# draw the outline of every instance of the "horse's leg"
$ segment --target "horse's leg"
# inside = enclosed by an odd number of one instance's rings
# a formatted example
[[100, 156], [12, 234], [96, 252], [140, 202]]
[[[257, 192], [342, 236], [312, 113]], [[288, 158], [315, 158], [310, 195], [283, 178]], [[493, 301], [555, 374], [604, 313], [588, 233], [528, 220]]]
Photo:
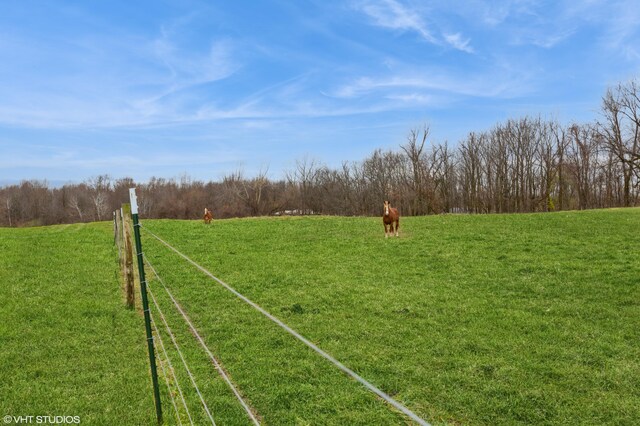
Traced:
[[385, 223], [383, 223], [385, 232], [385, 238], [388, 238], [388, 225]]
[[395, 236], [397, 237], [399, 236], [398, 232], [399, 226], [399, 220], [400, 219], [396, 220], [395, 225]]

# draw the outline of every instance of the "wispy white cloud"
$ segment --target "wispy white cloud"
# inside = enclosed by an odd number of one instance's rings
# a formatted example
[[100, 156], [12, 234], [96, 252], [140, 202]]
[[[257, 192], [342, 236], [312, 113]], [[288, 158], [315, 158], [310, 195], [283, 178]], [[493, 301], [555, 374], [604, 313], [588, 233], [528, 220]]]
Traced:
[[544, 5], [538, 0], [503, 0], [499, 1], [487, 0], [478, 0], [471, 2], [472, 6], [461, 9], [467, 12], [469, 16], [475, 18], [479, 17], [482, 22], [489, 26], [497, 26], [504, 23], [509, 20], [516, 19], [520, 19], [520, 17], [526, 17], [529, 19], [535, 18], [539, 14], [535, 11], [539, 7], [548, 7], [548, 5]]
[[546, 10], [539, 10], [537, 23], [531, 27], [530, 31], [532, 44], [543, 47], [552, 47], [580, 32], [589, 29], [590, 35], [599, 42], [594, 47], [599, 49], [598, 55], [607, 57], [612, 56], [622, 57], [633, 62], [640, 60], [640, 10], [637, 0], [588, 0], [579, 2], [567, 0], [563, 0], [554, 5], [552, 13]]
[[640, 60], [640, 8], [635, 0], [622, 0], [611, 5], [607, 11], [604, 11], [602, 16], [605, 20], [605, 31], [602, 38], [603, 43], [606, 48], [619, 52], [628, 60], [636, 62]]
[[473, 3], [477, 5], [474, 9], [479, 9], [479, 13], [475, 13], [484, 24], [489, 26], [494, 27], [504, 22], [510, 14], [510, 8], [507, 2], [489, 2], [489, 4], [485, 4], [484, 2], [479, 2], [482, 6], [478, 7], [478, 1]]
[[404, 31], [417, 33], [421, 38], [432, 44], [441, 46], [447, 45], [455, 49], [469, 53], [474, 53], [470, 45], [470, 38], [465, 38], [459, 33], [450, 34], [431, 29], [420, 10], [401, 3], [395, 0], [366, 0], [356, 4], [356, 8], [364, 13], [372, 20], [373, 24], [377, 26], [394, 30]]
[[414, 31], [427, 41], [436, 44], [440, 43], [430, 32], [418, 13], [411, 9], [394, 0], [369, 0], [358, 4], [359, 8], [371, 18], [376, 25], [386, 28], [404, 31]]
[[426, 94], [413, 92], [404, 94], [401, 93], [397, 94], [392, 94], [386, 95], [386, 98], [392, 100], [414, 105], [427, 105], [433, 103], [435, 100], [434, 96]]
[[530, 37], [530, 43], [536, 46], [548, 49], [552, 48], [572, 36], [575, 32], [577, 28], [568, 28], [568, 29], [555, 32], [547, 33], [542, 32], [534, 34]]
[[495, 31], [500, 31], [512, 46], [534, 46], [546, 49], [554, 48], [575, 36], [579, 37], [584, 35], [583, 31], [589, 31], [589, 36], [598, 40], [598, 47], [604, 49], [598, 54], [615, 55], [619, 54], [631, 61], [640, 59], [640, 16], [640, 10], [637, 0], [586, 0], [582, 1], [564, 0], [552, 2], [543, 2], [535, 0], [506, 0], [498, 2], [487, 0], [472, 0], [459, 12], [467, 22], [474, 22], [479, 17], [482, 24]]
[[424, 70], [419, 73], [402, 73], [394, 75], [379, 77], [361, 77], [336, 89], [331, 95], [341, 98], [355, 98], [369, 95], [376, 92], [383, 92], [387, 97], [392, 96], [399, 98], [406, 95], [406, 91], [417, 90], [421, 91], [412, 93], [419, 93], [426, 98], [430, 94], [437, 92], [445, 94], [492, 98], [497, 96], [506, 98], [520, 95], [526, 91], [527, 80], [523, 74], [518, 78], [507, 77], [497, 81], [491, 74], [470, 76], [456, 76], [448, 74], [442, 70]]
[[170, 86], [176, 91], [191, 86], [220, 80], [228, 77], [237, 71], [241, 66], [232, 53], [239, 48], [231, 39], [227, 38], [212, 40], [209, 44], [209, 48], [202, 52], [185, 49], [171, 37], [172, 33], [164, 29], [161, 36], [152, 42], [154, 52], [159, 61], [171, 72]]
[[223, 151], [202, 149], [188, 153], [175, 153], [157, 152], [159, 147], [152, 149], [145, 149], [144, 155], [115, 155], [113, 147], [104, 148], [94, 147], [88, 149], [79, 147], [72, 149], [66, 146], [54, 147], [48, 146], [45, 151], [39, 150], [26, 153], [24, 149], [14, 155], [4, 156], [0, 159], [0, 167], [7, 169], [32, 168], [59, 169], [101, 170], [132, 169], [148, 167], [203, 165], [239, 161], [239, 157], [228, 149]]
[[[469, 0], [463, 8], [459, 8], [456, 12], [467, 24], [481, 28], [483, 32], [495, 32], [503, 35], [502, 39], [507, 45], [524, 46], [535, 46], [545, 48], [552, 48], [573, 35], [583, 18], [578, 14], [569, 17], [568, 8], [563, 0], [551, 3], [534, 0], [506, 0], [497, 2], [489, 0]], [[450, 38], [452, 44], [456, 44], [465, 38]], [[574, 4], [585, 4], [588, 2], [570, 2]], [[462, 49], [467, 46], [461, 44]]]
[[241, 66], [232, 53], [237, 47], [235, 43], [229, 39], [215, 40], [211, 41], [209, 49], [203, 53], [185, 50], [165, 36], [153, 42], [154, 51], [158, 59], [170, 73], [170, 77], [161, 83], [156, 85], [151, 93], [143, 95], [132, 92], [129, 102], [131, 109], [129, 113], [143, 122], [165, 120], [182, 120], [181, 115], [187, 112], [189, 104], [202, 102], [203, 95], [198, 91], [199, 86], [223, 80], [235, 74]]
[[[66, 50], [59, 49], [60, 40], [39, 44], [15, 35], [10, 43], [0, 44], [0, 57], [16, 56], [36, 63], [36, 67], [28, 63], [17, 66], [25, 69], [24, 73], [11, 75], [12, 84], [0, 86], [0, 123], [18, 126], [61, 128], [133, 126], [165, 122], [183, 121], [185, 115], [191, 115], [188, 106], [202, 96], [199, 86], [222, 80], [231, 76], [242, 67], [234, 52], [239, 48], [230, 37], [211, 38], [202, 50], [183, 47], [173, 31], [163, 30], [156, 38], [123, 33], [116, 38], [109, 32], [89, 35], [73, 40], [65, 40]], [[50, 66], [46, 80], [31, 77], [38, 72], [39, 61]]]
[[470, 39], [468, 38], [464, 39], [460, 33], [456, 33], [454, 34], [445, 34], [443, 35], [448, 44], [459, 50], [469, 53], [474, 53], [474, 49], [470, 45]]

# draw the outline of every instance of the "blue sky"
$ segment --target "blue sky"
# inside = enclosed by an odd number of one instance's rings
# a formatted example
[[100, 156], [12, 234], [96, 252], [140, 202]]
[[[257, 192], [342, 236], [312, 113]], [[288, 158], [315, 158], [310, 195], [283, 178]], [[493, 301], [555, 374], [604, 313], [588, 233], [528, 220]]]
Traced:
[[481, 1], [346, 0], [342, 1], [52, 1], [8, 0], [0, 7], [0, 182], [34, 178], [55, 182], [78, 181], [101, 174], [145, 180], [152, 176], [171, 178], [186, 174], [198, 180], [220, 180], [224, 174], [242, 169], [248, 177], [266, 169], [270, 177], [279, 178], [301, 158], [311, 158], [335, 168], [343, 161], [359, 161], [378, 148], [397, 149], [412, 128], [430, 125], [433, 142], [455, 144], [469, 132], [485, 130], [506, 119], [539, 114], [565, 122], [595, 120], [605, 88], [640, 75], [640, 6], [636, 0], [606, 1]]

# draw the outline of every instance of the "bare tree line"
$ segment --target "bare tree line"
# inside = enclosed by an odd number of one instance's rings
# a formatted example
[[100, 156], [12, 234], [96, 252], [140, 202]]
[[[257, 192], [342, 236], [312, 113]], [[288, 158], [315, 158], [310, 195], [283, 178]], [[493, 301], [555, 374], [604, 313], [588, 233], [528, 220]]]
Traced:
[[103, 174], [81, 183], [51, 189], [44, 181], [28, 181], [0, 188], [0, 226], [41, 225], [111, 219], [111, 212], [128, 200], [128, 188], [137, 186], [140, 212], [143, 217], [189, 219], [201, 217], [204, 207], [211, 209], [216, 218], [289, 214], [379, 215], [382, 201], [388, 199], [405, 215], [449, 213], [509, 213], [634, 206], [640, 202], [640, 87], [637, 79], [608, 89], [602, 100], [599, 119], [591, 123], [561, 125], [557, 121], [534, 117], [511, 119], [483, 132], [472, 132], [454, 148], [445, 143], [433, 143], [429, 127], [411, 130], [405, 142], [396, 150], [375, 150], [370, 156], [359, 162], [343, 162], [340, 167], [330, 168], [311, 158], [299, 159], [282, 180], [269, 180], [266, 169], [251, 178], [239, 171], [228, 175], [219, 182], [204, 182], [184, 177], [177, 179], [152, 178], [148, 183], [137, 184], [131, 178], [113, 179]]

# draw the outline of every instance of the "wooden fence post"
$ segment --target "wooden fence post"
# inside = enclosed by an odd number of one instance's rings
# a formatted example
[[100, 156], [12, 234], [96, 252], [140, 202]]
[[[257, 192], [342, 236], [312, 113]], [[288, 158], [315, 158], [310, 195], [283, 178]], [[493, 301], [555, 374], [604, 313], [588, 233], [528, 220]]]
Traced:
[[133, 266], [133, 243], [132, 232], [131, 209], [129, 204], [123, 204], [122, 207], [123, 251], [123, 266], [126, 303], [127, 307], [131, 308], [135, 307], [134, 269]]
[[124, 280], [125, 269], [124, 242], [125, 237], [124, 230], [124, 209], [121, 207], [118, 214], [120, 226], [119, 227], [119, 239], [120, 245], [119, 249], [120, 259], [120, 266]]
[[118, 256], [120, 264], [120, 268], [122, 271], [122, 264], [123, 266], [122, 257], [122, 222], [121, 209], [114, 210], [114, 242], [118, 250]]

